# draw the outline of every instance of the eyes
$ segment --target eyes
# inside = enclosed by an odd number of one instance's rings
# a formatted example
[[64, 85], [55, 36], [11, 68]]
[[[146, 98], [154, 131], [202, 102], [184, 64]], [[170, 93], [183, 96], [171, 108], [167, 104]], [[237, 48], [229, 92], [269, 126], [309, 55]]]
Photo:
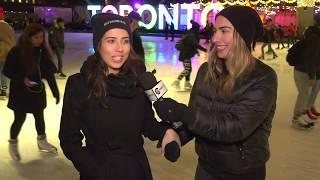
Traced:
[[[104, 42], [110, 44], [114, 44], [118, 42], [118, 39], [113, 37], [106, 37], [105, 39], [104, 37]], [[120, 39], [121, 44], [129, 44], [130, 42], [129, 38], [124, 38]]]
[[227, 28], [221, 28], [219, 29], [214, 29], [213, 32], [214, 34], [219, 31], [223, 34], [231, 32], [231, 29]]

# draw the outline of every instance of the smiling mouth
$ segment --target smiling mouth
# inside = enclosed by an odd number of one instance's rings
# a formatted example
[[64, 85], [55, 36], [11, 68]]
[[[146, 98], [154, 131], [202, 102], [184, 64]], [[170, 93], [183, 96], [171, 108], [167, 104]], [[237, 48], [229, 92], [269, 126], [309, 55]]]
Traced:
[[113, 61], [117, 62], [121, 62], [123, 60], [123, 56], [115, 56], [111, 59], [113, 59]]
[[228, 46], [226, 45], [216, 45], [216, 49], [219, 51], [223, 50]]

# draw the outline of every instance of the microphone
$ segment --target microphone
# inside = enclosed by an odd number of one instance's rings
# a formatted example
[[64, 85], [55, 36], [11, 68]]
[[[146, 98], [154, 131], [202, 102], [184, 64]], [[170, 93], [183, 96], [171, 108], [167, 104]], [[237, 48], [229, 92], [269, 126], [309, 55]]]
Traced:
[[162, 81], [157, 82], [157, 81], [154, 75], [153, 74], [157, 71], [155, 70], [151, 71], [153, 72], [145, 72], [139, 76], [139, 81], [145, 93], [148, 97], [151, 102], [154, 101], [160, 100], [162, 99], [161, 97], [167, 92], [167, 88], [166, 87]]
[[174, 141], [173, 141], [169, 143], [165, 146], [165, 151], [164, 155], [166, 159], [172, 162], [176, 162], [180, 155], [180, 148], [178, 144]]
[[[166, 87], [162, 81], [157, 82], [156, 78], [154, 75], [156, 72], [155, 68], [152, 72], [146, 72], [142, 73], [139, 77], [139, 82], [141, 85], [145, 93], [148, 97], [151, 102], [154, 101], [162, 101], [162, 96], [167, 92], [167, 88]], [[171, 126], [176, 130], [182, 127], [183, 123], [181, 122], [172, 122], [174, 123], [167, 122], [173, 125]]]
[[[162, 81], [157, 82], [156, 77], [155, 79], [154, 73], [156, 73], [156, 69], [151, 72], [145, 72], [140, 75], [138, 80], [143, 89], [145, 93], [148, 97], [151, 102], [154, 101], [160, 101], [162, 100], [162, 96], [167, 92], [167, 89]], [[172, 141], [166, 145], [164, 155], [166, 159], [172, 162], [176, 162], [180, 155], [180, 148], [176, 141]], [[176, 123], [172, 123], [174, 129], [178, 129], [181, 125], [182, 127], [182, 122], [174, 122]], [[161, 143], [159, 140], [157, 147], [161, 147]]]

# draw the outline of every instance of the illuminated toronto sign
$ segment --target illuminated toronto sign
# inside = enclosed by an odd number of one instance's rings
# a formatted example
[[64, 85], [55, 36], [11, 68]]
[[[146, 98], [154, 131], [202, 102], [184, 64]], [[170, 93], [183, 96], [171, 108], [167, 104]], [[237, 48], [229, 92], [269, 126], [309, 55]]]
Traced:
[[[200, 4], [193, 3], [189, 4], [174, 4], [169, 8], [162, 4], [159, 4], [157, 8], [153, 7], [152, 5], [146, 4], [140, 6], [137, 11], [142, 17], [144, 20], [143, 22], [139, 22], [139, 25], [148, 29], [155, 27], [158, 21], [158, 29], [163, 30], [165, 20], [169, 24], [173, 23], [176, 30], [179, 28], [179, 25], [186, 24], [187, 29], [190, 29], [192, 25], [191, 26], [190, 20], [194, 19], [195, 16], [198, 15], [200, 20], [199, 19], [201, 25], [205, 27], [207, 18], [210, 12], [216, 13], [222, 10], [223, 6], [217, 3], [212, 3], [202, 8]], [[119, 5], [119, 9], [118, 9], [111, 5], [107, 5], [101, 9], [101, 6], [97, 5], [88, 5], [87, 10], [91, 11], [93, 15], [100, 11], [104, 13], [108, 12], [124, 16], [134, 9], [129, 5]]]

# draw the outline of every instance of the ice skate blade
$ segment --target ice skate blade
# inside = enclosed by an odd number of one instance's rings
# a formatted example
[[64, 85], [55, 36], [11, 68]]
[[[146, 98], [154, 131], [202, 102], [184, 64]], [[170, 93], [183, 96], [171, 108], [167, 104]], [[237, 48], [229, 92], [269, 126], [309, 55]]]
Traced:
[[58, 153], [57, 150], [54, 149], [50, 150], [43, 149], [39, 149], [40, 152], [47, 153], [57, 154]]

